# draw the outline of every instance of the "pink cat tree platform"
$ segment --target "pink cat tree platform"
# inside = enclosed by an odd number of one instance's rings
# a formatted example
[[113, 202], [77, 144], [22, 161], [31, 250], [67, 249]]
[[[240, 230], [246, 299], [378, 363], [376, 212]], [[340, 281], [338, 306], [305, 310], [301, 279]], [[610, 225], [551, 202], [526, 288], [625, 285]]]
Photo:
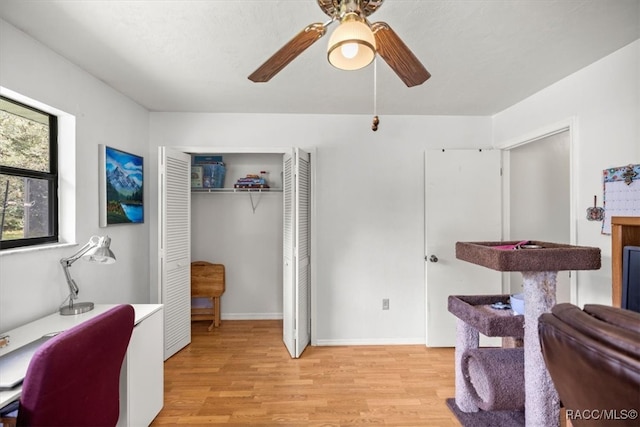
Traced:
[[[522, 272], [525, 306], [525, 316], [513, 316], [508, 312], [490, 309], [490, 303], [499, 301], [508, 302], [508, 295], [488, 296], [449, 296], [449, 311], [458, 317], [456, 345], [456, 376], [455, 403], [461, 412], [471, 414], [476, 413], [480, 410], [504, 409], [510, 405], [521, 405], [524, 399], [524, 420], [527, 427], [546, 427], [559, 426], [560, 403], [542, 356], [538, 336], [538, 317], [551, 309], [556, 303], [556, 280], [558, 271], [571, 270], [598, 270], [601, 265], [600, 249], [596, 248], [535, 241], [528, 243], [539, 248], [519, 249], [504, 249], [504, 246], [515, 245], [520, 242], [456, 242], [456, 258], [502, 272]], [[524, 337], [524, 349], [479, 349], [479, 332], [489, 336]], [[481, 397], [470, 381], [469, 358], [475, 358], [474, 375], [481, 377], [478, 381]], [[522, 370], [524, 370], [524, 396], [518, 398], [518, 386], [521, 394]], [[524, 335], [522, 329], [524, 323]]]

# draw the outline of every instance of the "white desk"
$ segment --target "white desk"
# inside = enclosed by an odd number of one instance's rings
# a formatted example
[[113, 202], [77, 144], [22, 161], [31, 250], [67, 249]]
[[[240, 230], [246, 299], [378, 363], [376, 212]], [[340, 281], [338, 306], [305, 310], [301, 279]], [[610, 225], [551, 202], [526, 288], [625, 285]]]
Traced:
[[[135, 312], [134, 328], [121, 371], [120, 384], [120, 413], [119, 426], [136, 426], [149, 425], [162, 408], [164, 395], [164, 383], [163, 304], [132, 304]], [[93, 310], [83, 314], [66, 316], [55, 313], [9, 331], [3, 332], [10, 336], [10, 343], [5, 347], [0, 349], [1, 356], [21, 347], [49, 333], [64, 331], [102, 313], [116, 305], [110, 304], [97, 304]], [[21, 393], [21, 385], [9, 390], [0, 392], [0, 408], [18, 399]]]

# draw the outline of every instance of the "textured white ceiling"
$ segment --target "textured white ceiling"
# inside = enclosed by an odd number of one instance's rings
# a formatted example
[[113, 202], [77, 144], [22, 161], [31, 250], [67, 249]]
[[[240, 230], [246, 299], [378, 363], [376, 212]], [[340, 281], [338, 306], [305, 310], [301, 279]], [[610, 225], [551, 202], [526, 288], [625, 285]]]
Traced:
[[[1, 0], [0, 17], [152, 111], [283, 113], [373, 114], [374, 104], [374, 65], [355, 72], [337, 71], [326, 62], [326, 44], [335, 24], [329, 28], [328, 33], [267, 83], [253, 83], [246, 77], [308, 23], [328, 21], [314, 0], [109, 0]], [[433, 75], [421, 86], [407, 88], [382, 59], [377, 59], [377, 110], [378, 114], [429, 115], [492, 115], [626, 45], [640, 37], [640, 0], [386, 0], [379, 11], [369, 17], [370, 22], [385, 21], [393, 28]]]

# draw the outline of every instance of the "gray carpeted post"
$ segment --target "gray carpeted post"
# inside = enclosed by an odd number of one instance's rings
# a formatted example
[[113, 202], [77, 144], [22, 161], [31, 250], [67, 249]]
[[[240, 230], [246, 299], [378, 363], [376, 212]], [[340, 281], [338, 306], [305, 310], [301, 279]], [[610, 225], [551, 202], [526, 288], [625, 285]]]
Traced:
[[463, 355], [468, 349], [475, 349], [479, 347], [479, 332], [473, 327], [469, 325], [464, 321], [458, 318], [457, 320], [456, 333], [455, 360], [455, 401], [459, 409], [464, 412], [476, 412], [480, 409], [474, 402], [473, 398], [468, 388], [462, 373], [461, 366]]
[[525, 332], [524, 336], [525, 386], [525, 422], [527, 427], [550, 427], [559, 426], [560, 405], [558, 396], [545, 364], [541, 350], [538, 335], [538, 319], [541, 314], [549, 312], [556, 302], [556, 284], [557, 272], [528, 272], [522, 272], [525, 303]]

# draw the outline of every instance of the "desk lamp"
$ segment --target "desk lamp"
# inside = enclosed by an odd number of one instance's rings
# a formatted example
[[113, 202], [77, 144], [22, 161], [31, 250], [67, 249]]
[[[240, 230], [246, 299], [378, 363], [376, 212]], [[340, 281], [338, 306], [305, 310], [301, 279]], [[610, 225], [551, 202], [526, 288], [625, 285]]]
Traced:
[[116, 260], [115, 256], [109, 248], [111, 240], [109, 236], [92, 236], [86, 244], [79, 250], [71, 256], [60, 260], [70, 291], [69, 300], [69, 304], [60, 308], [60, 315], [73, 315], [88, 312], [94, 308], [93, 302], [83, 302], [74, 304], [74, 300], [78, 298], [79, 289], [77, 285], [70, 275], [69, 269], [74, 262], [81, 258], [85, 259], [86, 261], [103, 264], [113, 264]]

